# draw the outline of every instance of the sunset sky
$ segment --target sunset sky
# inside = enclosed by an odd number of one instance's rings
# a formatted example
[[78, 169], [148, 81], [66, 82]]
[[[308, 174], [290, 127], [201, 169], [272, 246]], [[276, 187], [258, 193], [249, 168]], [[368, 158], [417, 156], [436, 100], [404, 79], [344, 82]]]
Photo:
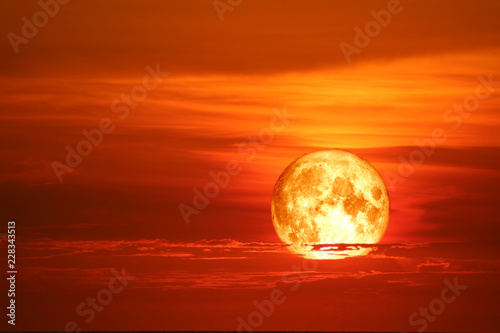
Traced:
[[[51, 7], [52, 13], [34, 36], [14, 46], [12, 33], [22, 38], [24, 22], [42, 9], [37, 1], [1, 1], [0, 5], [1, 55], [0, 70], [1, 169], [0, 178], [2, 250], [6, 253], [7, 221], [16, 221], [17, 305], [16, 326], [8, 325], [4, 313], [0, 331], [50, 330], [64, 331], [72, 321], [82, 330], [234, 330], [256, 310], [255, 302], [268, 301], [273, 290], [280, 290], [285, 300], [253, 330], [416, 331], [423, 325], [410, 323], [410, 316], [440, 297], [448, 279], [468, 287], [433, 320], [427, 322], [425, 331], [461, 331], [498, 332], [500, 328], [500, 229], [498, 184], [500, 180], [500, 5], [499, 1], [404, 0], [400, 1], [244, 0], [219, 16], [212, 0], [74, 1]], [[272, 190], [281, 172], [297, 157], [317, 149], [344, 148], [371, 162], [385, 180], [391, 201], [389, 226], [380, 244], [366, 256], [309, 262], [290, 253], [273, 230], [270, 209]], [[212, 181], [210, 174], [226, 169], [228, 161], [237, 161], [241, 173], [231, 176], [230, 184], [186, 222], [178, 205], [192, 205], [194, 192]], [[75, 309], [89, 297], [95, 297], [123, 267], [134, 278], [88, 323]], [[53, 165], [66, 164], [67, 145], [74, 149], [86, 138], [81, 131], [97, 129], [105, 118], [113, 128], [72, 171], [57, 175]], [[376, 12], [394, 10], [389, 22], [362, 48], [356, 46], [356, 26], [363, 31]], [[274, 116], [285, 113], [289, 115], [269, 141], [252, 147], [252, 140], [271, 126]], [[417, 155], [419, 142], [429, 142], [437, 132], [441, 138], [417, 166], [405, 161]], [[147, 82], [147, 97], [127, 103], [122, 100]], [[348, 43], [359, 50], [346, 58], [340, 44]]]

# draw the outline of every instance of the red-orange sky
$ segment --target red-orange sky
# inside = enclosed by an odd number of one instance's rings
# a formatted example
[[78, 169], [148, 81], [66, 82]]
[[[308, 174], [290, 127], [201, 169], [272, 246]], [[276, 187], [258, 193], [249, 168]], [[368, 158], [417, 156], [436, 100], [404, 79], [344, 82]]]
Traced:
[[[385, 1], [267, 0], [220, 1], [233, 4], [221, 21], [212, 0], [71, 1], [59, 7], [35, 35], [14, 46], [11, 32], [21, 37], [25, 16], [30, 22], [41, 7], [36, 1], [1, 1], [0, 6], [1, 55], [0, 70], [1, 215], [4, 254], [7, 221], [17, 221], [17, 326], [8, 325], [4, 313], [0, 330], [64, 331], [70, 321], [83, 330], [238, 330], [238, 317], [247, 321], [257, 302], [268, 301], [273, 290], [281, 290], [285, 299], [255, 330], [416, 331], [424, 326], [411, 324], [410, 316], [440, 297], [446, 280], [468, 286], [433, 320], [427, 320], [425, 331], [500, 331], [499, 245], [500, 117], [500, 3], [496, 1], [401, 0], [400, 5]], [[305, 152], [336, 147], [352, 151], [371, 162], [385, 179], [391, 200], [390, 223], [380, 246], [364, 257], [306, 262], [311, 268], [294, 278], [288, 273], [304, 264], [303, 259], [289, 253], [273, 229], [269, 204], [276, 179], [287, 165]], [[237, 160], [242, 171], [187, 224], [179, 210], [179, 204], [192, 204], [193, 188], [202, 189], [211, 179], [208, 173], [223, 170], [229, 160]], [[72, 172], [56, 176], [54, 162], [65, 163], [67, 145], [75, 149], [87, 130], [97, 129], [103, 118], [109, 118], [114, 128]], [[77, 312], [78, 305], [99, 293], [122, 267], [134, 278], [88, 324]], [[389, 9], [394, 9], [390, 22], [347, 60], [340, 46], [342, 42], [355, 46], [355, 27], [363, 28], [374, 19], [371, 13]], [[142, 83], [149, 67], [165, 73], [142, 101], [120, 111], [111, 105]], [[417, 142], [431, 139], [436, 130], [446, 136], [409, 176], [401, 176], [402, 158], [408, 160], [418, 149]], [[283, 110], [294, 116], [252, 155], [250, 142]]]

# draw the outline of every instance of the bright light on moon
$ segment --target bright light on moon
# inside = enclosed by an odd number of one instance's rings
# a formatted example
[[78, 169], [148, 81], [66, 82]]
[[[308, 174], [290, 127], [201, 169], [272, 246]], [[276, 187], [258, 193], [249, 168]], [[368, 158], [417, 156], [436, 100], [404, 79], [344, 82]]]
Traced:
[[389, 218], [389, 199], [385, 184], [376, 169], [367, 161], [352, 153], [341, 150], [321, 150], [306, 154], [291, 163], [283, 172], [278, 179], [274, 189], [271, 206], [273, 225], [280, 239], [288, 245], [290, 252], [312, 259], [338, 259], [347, 256], [364, 255], [369, 252], [370, 248], [358, 248], [335, 251], [311, 251], [311, 245], [322, 244], [376, 244], [381, 240], [387, 227]]

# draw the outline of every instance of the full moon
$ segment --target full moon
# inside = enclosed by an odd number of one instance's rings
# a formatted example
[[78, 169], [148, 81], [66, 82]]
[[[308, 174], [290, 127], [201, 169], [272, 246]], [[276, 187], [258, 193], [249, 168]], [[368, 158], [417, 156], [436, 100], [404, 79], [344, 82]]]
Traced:
[[[274, 227], [280, 239], [288, 245], [289, 252], [311, 259], [337, 259], [349, 256], [365, 255], [370, 251], [369, 247], [358, 246], [361, 244], [377, 244], [383, 236], [389, 222], [389, 199], [386, 187], [379, 173], [369, 162], [352, 153], [341, 150], [333, 149], [312, 152], [304, 155], [292, 162], [279, 177], [274, 188], [271, 205], [272, 219]], [[312, 246], [319, 244], [330, 245], [325, 247], [333, 251], [312, 250]], [[353, 244], [353, 246], [336, 247], [332, 244]]]

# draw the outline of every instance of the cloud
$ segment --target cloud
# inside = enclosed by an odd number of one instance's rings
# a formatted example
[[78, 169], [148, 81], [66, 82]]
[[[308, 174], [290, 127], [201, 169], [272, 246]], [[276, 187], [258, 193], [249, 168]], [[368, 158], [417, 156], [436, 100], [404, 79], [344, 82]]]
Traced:
[[[172, 242], [162, 239], [144, 239], [146, 240], [128, 241], [123, 240], [117, 241], [58, 241], [48, 240], [28, 242], [26, 245], [27, 252], [35, 256], [28, 256], [27, 259], [46, 259], [58, 256], [67, 256], [76, 255], [84, 253], [111, 252], [110, 255], [131, 256], [149, 256], [153, 257], [160, 256], [185, 258], [186, 257], [194, 257], [189, 260], [213, 260], [233, 258], [243, 258], [241, 257], [218, 256], [218, 254], [229, 251], [235, 253], [257, 252], [262, 253], [268, 252], [287, 253], [286, 246], [280, 243], [250, 242], [243, 242], [231, 239], [200, 240], [195, 242], [185, 243], [178, 243]], [[88, 227], [90, 226], [76, 226], [79, 227]], [[44, 256], [39, 256], [42, 252]]]
[[[246, 74], [300, 71], [329, 67], [344, 67], [348, 65], [339, 47], [340, 42], [354, 43], [355, 26], [363, 27], [372, 18], [369, 11], [385, 9], [386, 5], [375, 6], [373, 2], [351, 3], [346, 4], [333, 1], [292, 2], [284, 0], [275, 1], [272, 5], [265, 1], [254, 1], [252, 5], [239, 7], [236, 12], [226, 13], [227, 18], [222, 25], [213, 7], [194, 0], [186, 0], [174, 6], [170, 3], [134, 4], [113, 0], [106, 6], [99, 6], [91, 2], [84, 5], [73, 4], [62, 7], [56, 19], [50, 21], [51, 27], [36, 36], [36, 40], [22, 46], [19, 55], [15, 55], [7, 37], [0, 46], [0, 50], [5, 56], [1, 70], [4, 75], [17, 76], [75, 73], [79, 75], [108, 75], [134, 72], [137, 67], [137, 59], [147, 62], [162, 60], [172, 73], [191, 74], [219, 73]], [[499, 30], [494, 13], [498, 12], [498, 4], [492, 1], [482, 2], [481, 6], [461, 0], [460, 5], [452, 7], [440, 2], [426, 4], [405, 2], [403, 13], [393, 17], [391, 24], [364, 49], [361, 55], [364, 61], [392, 60], [417, 55], [422, 56], [496, 48]], [[34, 3], [32, 7], [15, 2], [2, 2], [0, 10], [14, 13], [1, 22], [0, 30], [20, 33], [22, 16], [28, 16], [39, 9]], [[92, 27], [87, 24], [88, 15], [93, 15]], [[186, 26], [185, 17], [189, 17], [189, 27]], [[258, 16], [260, 21], [257, 29], [255, 20]], [[280, 22], [279, 30], [275, 22]], [[102, 52], [104, 44], [107, 52]]]
[[[500, 147], [494, 146], [475, 147], [467, 146], [438, 146], [434, 148], [433, 152], [425, 161], [425, 165], [435, 165], [449, 167], [482, 169], [487, 170], [496, 170], [500, 169], [500, 159], [492, 159], [491, 156], [496, 156], [500, 154]], [[398, 146], [394, 147], [383, 147], [359, 149], [353, 149], [353, 152], [361, 155], [366, 159], [383, 163], [391, 163], [400, 164], [399, 157], [401, 155], [407, 159], [412, 151], [421, 149], [417, 146]]]
[[[297, 283], [303, 285], [321, 281], [330, 281], [340, 279], [359, 279], [376, 276], [380, 276], [389, 283], [402, 284], [409, 286], [416, 286], [422, 283], [421, 274], [488, 274], [499, 271], [493, 255], [489, 260], [483, 255], [490, 250], [490, 245], [478, 243], [403, 243], [368, 245], [357, 244], [352, 246], [359, 248], [373, 248], [372, 252], [366, 256], [347, 258], [340, 260], [327, 260], [309, 261], [297, 256], [291, 255], [282, 243], [243, 242], [232, 239], [203, 240], [187, 243], [175, 243], [160, 239], [131, 241], [80, 241], [60, 242], [48, 241], [30, 242], [25, 244], [26, 258], [25, 269], [43, 272], [42, 264], [47, 265], [48, 272], [54, 271], [61, 264], [71, 267], [77, 265], [73, 270], [98, 269], [87, 267], [85, 258], [91, 258], [95, 262], [108, 267], [127, 261], [126, 266], [138, 276], [134, 288], [143, 288], [148, 285], [164, 289], [206, 288], [237, 289], [262, 289], [278, 287], [282, 284], [288, 287]], [[328, 247], [351, 248], [346, 244], [330, 245]], [[198, 265], [189, 265], [193, 261], [197, 261]], [[465, 259], [463, 253], [469, 253]]]
[[417, 271], [422, 272], [442, 272], [450, 269], [452, 265], [448, 262], [442, 261], [436, 261], [426, 260], [426, 261], [417, 265]]

